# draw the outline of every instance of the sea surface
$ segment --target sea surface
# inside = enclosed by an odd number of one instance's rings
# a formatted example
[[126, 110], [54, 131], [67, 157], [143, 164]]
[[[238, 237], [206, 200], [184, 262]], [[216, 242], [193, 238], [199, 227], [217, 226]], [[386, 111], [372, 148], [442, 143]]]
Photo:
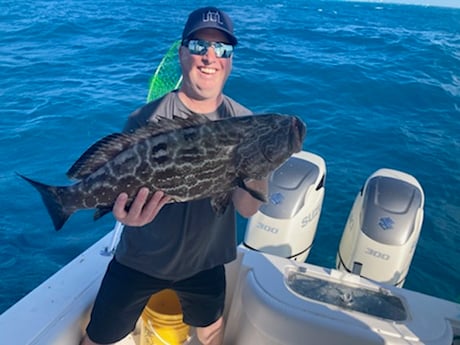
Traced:
[[[233, 72], [224, 92], [256, 112], [279, 112], [301, 116], [309, 127], [303, 149], [321, 155], [327, 163], [326, 194], [313, 248], [306, 262], [334, 268], [337, 249], [353, 201], [366, 179], [379, 168], [397, 169], [412, 175], [421, 183], [425, 194], [425, 216], [419, 241], [405, 287], [417, 291], [453, 301], [460, 302], [460, 129], [460, 10], [446, 7], [416, 6], [377, 3], [292, 0], [241, 0], [214, 2], [233, 17], [240, 44], [236, 49]], [[210, 2], [160, 1], [28, 1], [2, 0], [0, 6], [0, 313], [6, 309], [112, 229], [114, 221], [110, 214], [94, 223], [91, 211], [77, 212], [60, 231], [56, 232], [37, 192], [17, 176], [17, 172], [50, 184], [68, 184], [65, 172], [84, 150], [101, 137], [121, 129], [128, 115], [145, 102], [150, 77], [172, 43], [179, 38], [187, 15], [192, 10]], [[246, 222], [239, 218], [239, 241], [243, 239]]]

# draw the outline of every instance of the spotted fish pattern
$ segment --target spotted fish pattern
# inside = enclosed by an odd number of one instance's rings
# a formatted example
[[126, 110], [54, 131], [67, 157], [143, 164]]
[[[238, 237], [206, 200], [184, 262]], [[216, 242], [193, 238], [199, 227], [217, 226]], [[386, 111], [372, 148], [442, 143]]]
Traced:
[[204, 116], [196, 115], [186, 119], [178, 118], [169, 119], [161, 118], [156, 122], [150, 122], [145, 126], [131, 133], [114, 133], [100, 140], [90, 147], [72, 166], [67, 173], [68, 177], [78, 181], [70, 186], [51, 186], [41, 183], [19, 174], [40, 192], [43, 201], [52, 219], [55, 229], [59, 230], [74, 212], [81, 209], [96, 209], [94, 216], [95, 220], [111, 211], [117, 196], [123, 191], [129, 195], [128, 203], [132, 202], [141, 187], [148, 187], [152, 192], [160, 190], [171, 197], [171, 202], [183, 202], [211, 197], [211, 204], [216, 213], [222, 213], [230, 201], [233, 190], [239, 187], [248, 191], [253, 197], [265, 202], [267, 197], [256, 191], [247, 188], [245, 182], [251, 179], [262, 179], [278, 167], [294, 153], [301, 150], [306, 131], [306, 125], [296, 116], [277, 114], [262, 114], [230, 118], [213, 121]]

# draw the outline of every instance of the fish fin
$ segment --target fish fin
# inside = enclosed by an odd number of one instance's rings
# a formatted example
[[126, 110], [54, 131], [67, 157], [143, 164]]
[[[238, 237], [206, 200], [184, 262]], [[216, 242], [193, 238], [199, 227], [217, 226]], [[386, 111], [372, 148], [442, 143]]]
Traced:
[[227, 193], [219, 194], [211, 198], [211, 204], [212, 208], [217, 215], [222, 215], [226, 210], [231, 200], [232, 195], [231, 191], [230, 193]]
[[58, 193], [59, 189], [63, 189], [66, 187], [60, 187], [50, 186], [33, 180], [18, 173], [16, 174], [31, 184], [40, 194], [54, 225], [56, 231], [60, 230], [69, 217], [73, 214], [74, 210], [70, 212], [64, 208]]
[[66, 174], [69, 178], [78, 179], [83, 179], [98, 169], [113, 157], [132, 145], [138, 140], [126, 134], [120, 133], [113, 133], [101, 139], [88, 148], [71, 167]]
[[107, 214], [111, 212], [113, 207], [111, 206], [107, 207], [98, 207], [95, 212], [92, 219], [97, 220]]
[[156, 124], [160, 126], [159, 130], [162, 132], [179, 129], [184, 128], [205, 124], [212, 121], [205, 115], [196, 114], [191, 116], [184, 118], [178, 116], [174, 116], [171, 118], [160, 116], [155, 117], [156, 122], [151, 122], [152, 124]]
[[131, 133], [113, 133], [99, 140], [86, 150], [69, 169], [66, 174], [69, 178], [81, 180], [90, 175], [120, 153], [138, 142], [155, 134], [156, 127], [153, 128], [149, 126], [142, 127]]
[[248, 188], [245, 183], [242, 179], [238, 179], [237, 186], [246, 191], [254, 198], [264, 203], [265, 203], [268, 201], [267, 196], [260, 192], [256, 190]]
[[183, 128], [189, 127], [206, 123], [212, 121], [203, 115], [196, 115], [186, 118], [181, 118], [176, 116], [172, 118], [167, 118], [159, 116], [155, 118], [157, 121], [149, 121], [145, 126], [141, 127], [130, 133], [113, 133], [99, 140], [86, 150], [69, 169], [66, 174], [69, 178], [81, 180], [88, 176], [101, 167], [118, 154], [142, 140], [149, 138], [156, 135]]

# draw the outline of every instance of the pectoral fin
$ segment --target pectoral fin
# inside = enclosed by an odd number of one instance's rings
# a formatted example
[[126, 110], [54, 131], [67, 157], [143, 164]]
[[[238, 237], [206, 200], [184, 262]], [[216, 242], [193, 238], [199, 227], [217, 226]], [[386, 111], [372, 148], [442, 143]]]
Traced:
[[248, 188], [242, 179], [239, 179], [238, 182], [238, 187], [246, 191], [254, 198], [264, 203], [268, 202], [267, 201], [267, 197], [262, 193], [258, 191]]
[[227, 193], [223, 194], [220, 194], [215, 196], [211, 198], [211, 205], [213, 209], [216, 214], [221, 215], [225, 212], [231, 200], [232, 194], [233, 193]]
[[108, 213], [110, 213], [112, 210], [112, 206], [108, 207], [98, 207], [95, 212], [92, 219], [97, 220], [102, 217]]

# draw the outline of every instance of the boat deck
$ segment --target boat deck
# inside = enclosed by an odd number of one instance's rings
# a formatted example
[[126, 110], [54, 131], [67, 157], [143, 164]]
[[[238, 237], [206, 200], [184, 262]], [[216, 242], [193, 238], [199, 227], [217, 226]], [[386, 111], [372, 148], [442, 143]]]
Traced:
[[[228, 297], [224, 315], [226, 323], [225, 345], [268, 344], [326, 344], [359, 345], [385, 344], [398, 345], [458, 345], [460, 334], [460, 304], [450, 302], [404, 289], [372, 282], [351, 274], [286, 259], [241, 248], [237, 259], [226, 267]], [[89, 313], [107, 265], [111, 257], [107, 255], [101, 255], [112, 237], [111, 232], [42, 284], [0, 316], [0, 344], [43, 345], [79, 345], [89, 318]], [[359, 308], [362, 297], [366, 299], [376, 295], [363, 293], [363, 289], [381, 294], [398, 297], [403, 303], [408, 316], [401, 318], [399, 313], [376, 316]], [[326, 290], [320, 289], [318, 295], [306, 297], [288, 284], [290, 271], [316, 279], [321, 279]], [[140, 343], [140, 320], [135, 331], [117, 344], [121, 345], [151, 345]], [[193, 330], [187, 345], [199, 345]], [[350, 303], [347, 307], [342, 306], [344, 300]], [[315, 281], [309, 284], [309, 289], [319, 281]], [[350, 299], [339, 298], [349, 296], [354, 297]], [[342, 289], [346, 293], [337, 295]], [[326, 302], [321, 296], [327, 296]]]

